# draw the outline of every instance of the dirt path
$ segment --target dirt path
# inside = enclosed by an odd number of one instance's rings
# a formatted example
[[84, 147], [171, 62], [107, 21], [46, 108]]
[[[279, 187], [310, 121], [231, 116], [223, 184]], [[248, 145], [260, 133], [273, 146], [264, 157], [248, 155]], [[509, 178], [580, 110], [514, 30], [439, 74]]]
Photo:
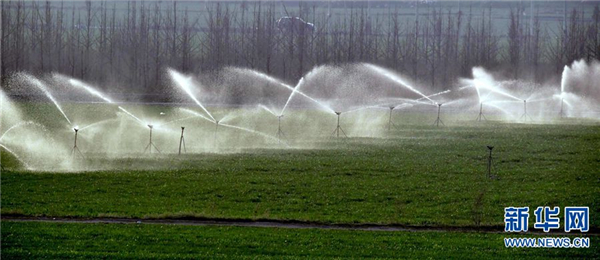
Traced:
[[[406, 232], [463, 232], [486, 233], [503, 233], [503, 227], [498, 226], [494, 227], [467, 227], [421, 226], [389, 225], [367, 224], [324, 224], [308, 222], [294, 221], [258, 220], [234, 219], [197, 219], [191, 218], [169, 219], [147, 219], [125, 218], [82, 218], [60, 217], [39, 217], [3, 215], [1, 221], [31, 222], [70, 223], [92, 223], [133, 224], [157, 224], [180, 225], [205, 226], [224, 226], [257, 227], [286, 228], [293, 229], [308, 229], [312, 228], [317, 229], [346, 230], [377, 231], [382, 231], [395, 232], [399, 231]], [[583, 235], [580, 233], [572, 233], [556, 232], [546, 233], [534, 231], [530, 231], [526, 234], [553, 235]], [[598, 236], [600, 233], [598, 229], [592, 229], [584, 235]]]

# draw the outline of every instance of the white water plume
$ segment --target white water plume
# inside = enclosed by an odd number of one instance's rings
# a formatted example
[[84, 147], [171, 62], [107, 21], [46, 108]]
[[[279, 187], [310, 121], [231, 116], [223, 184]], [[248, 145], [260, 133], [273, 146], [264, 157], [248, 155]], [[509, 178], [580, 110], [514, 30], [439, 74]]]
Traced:
[[294, 88], [292, 91], [292, 92], [289, 97], [281, 111], [280, 115], [283, 115], [288, 105], [292, 99], [295, 93], [297, 93], [299, 89], [302, 85], [304, 81], [304, 77], [300, 79], [298, 83]]
[[60, 105], [49, 91], [45, 85], [38, 79], [28, 74], [24, 73], [22, 73], [22, 75], [25, 79], [31, 83], [39, 89], [52, 101], [55, 106], [67, 121], [71, 126], [73, 124], [72, 123], [61, 107]]
[[9, 133], [13, 130], [18, 128], [27, 126], [32, 125], [40, 127], [41, 127], [43, 130], [44, 126], [40, 124], [33, 121], [28, 121], [24, 122], [21, 122], [17, 124], [14, 125], [5, 131], [0, 137], [0, 141]]
[[377, 66], [372, 64], [365, 63], [364, 66], [384, 76], [402, 86], [421, 96], [422, 96], [422, 98], [428, 99], [431, 103], [436, 104], [438, 104], [436, 102], [416, 89], [403, 79], [396, 75], [392, 72], [386, 69]]
[[70, 78], [57, 74], [55, 74], [54, 77], [60, 79], [65, 80], [71, 85], [78, 88], [82, 89], [99, 98], [107, 102], [108, 103], [112, 103], [114, 102], [91, 86], [83, 82], [76, 79]]
[[279, 116], [276, 114], [270, 109], [264, 105], [263, 104], [259, 104], [258, 107], [266, 111], [275, 116]]
[[13, 155], [19, 162], [23, 164], [27, 170], [32, 170], [32, 168], [22, 159], [14, 152], [10, 149], [4, 145], [2, 144], [0, 144], [0, 148], [2, 148], [6, 151]]
[[[238, 68], [231, 68], [231, 70], [236, 71], [243, 74], [249, 74], [275, 84], [275, 85], [283, 87], [293, 92], [294, 92], [295, 88], [276, 79], [270, 76], [260, 72], [254, 70]], [[322, 108], [326, 111], [333, 113], [335, 113], [335, 112], [332, 108], [325, 104], [306, 94], [301, 91], [297, 90], [295, 92], [317, 104], [321, 108]]]
[[277, 141], [279, 140], [275, 137], [261, 132], [246, 128], [243, 127], [220, 123], [219, 125], [227, 127], [244, 131], [254, 134], [259, 135], [266, 138], [272, 140]]
[[202, 108], [205, 113], [214, 121], [216, 121], [214, 117], [195, 96], [192, 92], [192, 89], [190, 89], [194, 87], [194, 85], [191, 77], [187, 77], [176, 71], [172, 69], [168, 69], [168, 72], [174, 82], [182, 89], [183, 89], [186, 94], [201, 108]]

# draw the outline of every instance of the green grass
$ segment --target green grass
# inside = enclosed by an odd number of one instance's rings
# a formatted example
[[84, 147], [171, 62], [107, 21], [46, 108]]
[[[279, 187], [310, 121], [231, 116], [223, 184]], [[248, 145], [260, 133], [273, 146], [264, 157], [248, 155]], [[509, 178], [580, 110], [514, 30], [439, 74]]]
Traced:
[[597, 249], [598, 237], [591, 237], [591, 248], [581, 249], [542, 249], [504, 248], [503, 237], [518, 237], [498, 234], [439, 232], [379, 232], [303, 229], [191, 226], [142, 224], [77, 224], [5, 222], [1, 223], [2, 231], [2, 259], [42, 258], [47, 259], [106, 258], [142, 259], [206, 258], [215, 259], [265, 258], [282, 259], [307, 258], [313, 259], [332, 258], [375, 258], [388, 259], [411, 258], [456, 258], [467, 259], [495, 258], [499, 259], [518, 258], [598, 258], [600, 255]]
[[[335, 223], [396, 223], [414, 225], [470, 226], [478, 225], [503, 226], [503, 208], [507, 206], [590, 206], [591, 226], [598, 227], [600, 222], [600, 161], [599, 157], [600, 127], [592, 125], [530, 125], [488, 124], [484, 126], [460, 126], [440, 128], [409, 126], [397, 131], [391, 139], [354, 138], [346, 142], [330, 142], [322, 145], [332, 149], [261, 150], [232, 154], [195, 154], [182, 157], [171, 156], [119, 159], [90, 156], [85, 163], [97, 166], [107, 165], [116, 170], [60, 174], [4, 170], [2, 174], [2, 214], [93, 217], [102, 216], [135, 217], [177, 217], [188, 216], [226, 218], [296, 220]], [[494, 145], [494, 172], [500, 180], [485, 179], [487, 144]]]

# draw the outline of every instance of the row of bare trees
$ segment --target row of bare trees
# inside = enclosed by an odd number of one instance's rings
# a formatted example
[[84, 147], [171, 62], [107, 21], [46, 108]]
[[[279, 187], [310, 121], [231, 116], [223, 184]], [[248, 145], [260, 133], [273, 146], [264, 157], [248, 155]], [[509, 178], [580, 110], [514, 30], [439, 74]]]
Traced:
[[[34, 73], [58, 72], [106, 86], [127, 86], [129, 90], [142, 93], [157, 91], [165, 84], [163, 68], [170, 67], [189, 73], [200, 73], [217, 70], [225, 66], [239, 66], [253, 68], [290, 81], [296, 81], [314, 66], [324, 64], [342, 64], [350, 62], [369, 62], [385, 66], [422, 81], [435, 88], [447, 88], [458, 76], [468, 76], [473, 66], [504, 70], [516, 78], [543, 79], [540, 75], [559, 74], [564, 65], [581, 58], [598, 59], [600, 55], [600, 9], [596, 6], [591, 17], [585, 17], [584, 12], [574, 8], [562, 26], [543, 26], [536, 13], [530, 22], [522, 19], [523, 6], [516, 4], [510, 8], [509, 28], [500, 31], [493, 18], [494, 9], [465, 7], [459, 11], [432, 7], [408, 17], [400, 5], [380, 10], [374, 15], [366, 5], [356, 5], [343, 9], [303, 2], [284, 15], [300, 17], [315, 24], [314, 31], [305, 26], [282, 27], [277, 21], [282, 16], [280, 2], [196, 3], [194, 11], [188, 9], [190, 4], [135, 1], [126, 2], [108, 1], [75, 3], [69, 2], [2, 1], [1, 69], [3, 77], [14, 71], [28, 71]], [[344, 13], [332, 16], [332, 12]]]

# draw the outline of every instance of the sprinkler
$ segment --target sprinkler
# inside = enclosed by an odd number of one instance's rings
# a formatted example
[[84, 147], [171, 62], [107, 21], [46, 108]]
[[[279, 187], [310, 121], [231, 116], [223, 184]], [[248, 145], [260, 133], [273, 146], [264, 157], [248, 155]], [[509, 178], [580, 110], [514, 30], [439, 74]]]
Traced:
[[563, 118], [564, 116], [563, 105], [564, 107], [564, 98], [561, 98], [560, 114], [560, 117]]
[[492, 163], [492, 151], [494, 147], [488, 145], [487, 147], [489, 151], [488, 162], [487, 173], [487, 177], [490, 178], [492, 177], [491, 173]]
[[285, 138], [285, 135], [281, 128], [281, 120], [283, 116], [284, 115], [280, 115], [276, 117], [278, 117], [278, 125], [277, 138], [279, 143], [281, 143], [281, 139], [282, 137]]
[[445, 125], [441, 119], [440, 116], [440, 112], [442, 104], [443, 103], [437, 103], [438, 107], [437, 118], [433, 124], [437, 126], [435, 127], [439, 127], [440, 122], [444, 127]]
[[82, 152], [79, 149], [77, 145], [77, 141], [78, 131], [79, 131], [78, 127], [74, 127], [73, 129], [75, 133], [74, 140], [74, 145], [72, 149], [72, 155], [74, 158], [76, 150], [78, 154], [83, 158], [84, 158], [84, 156]]
[[391, 128], [392, 126], [396, 128], [396, 125], [393, 123], [392, 118], [392, 113], [395, 107], [394, 106], [390, 106], [389, 109], [390, 109], [389, 116], [388, 127], [388, 131], [391, 131]]
[[148, 150], [149, 153], [152, 153], [152, 147], [154, 147], [157, 152], [160, 153], [161, 153], [160, 151], [155, 145], [152, 140], [152, 135], [153, 125], [149, 124], [148, 123], [149, 130], [150, 128], [149, 142], [144, 151], [145, 154]]
[[336, 129], [332, 132], [332, 136], [334, 136], [335, 135], [338, 139], [340, 136], [340, 131], [346, 137], [348, 137], [340, 125], [340, 116], [342, 112], [335, 112], [335, 113], [337, 116], [337, 124]]
[[480, 103], [480, 109], [478, 117], [476, 121], [481, 122], [482, 120], [482, 119], [486, 121], [487, 121], [487, 118], [484, 116], [482, 107], [483, 103]]
[[531, 121], [533, 121], [529, 115], [527, 113], [527, 104], [526, 100], [523, 100], [524, 104], [524, 112], [523, 114], [520, 118], [520, 120], [522, 120], [526, 122], [529, 117], [530, 122]]
[[183, 146], [184, 152], [188, 152], [186, 150], [184, 136], [184, 131], [185, 127], [182, 126], [181, 129], [181, 135], [179, 145], [179, 155], [181, 155], [181, 150], [183, 144]]

